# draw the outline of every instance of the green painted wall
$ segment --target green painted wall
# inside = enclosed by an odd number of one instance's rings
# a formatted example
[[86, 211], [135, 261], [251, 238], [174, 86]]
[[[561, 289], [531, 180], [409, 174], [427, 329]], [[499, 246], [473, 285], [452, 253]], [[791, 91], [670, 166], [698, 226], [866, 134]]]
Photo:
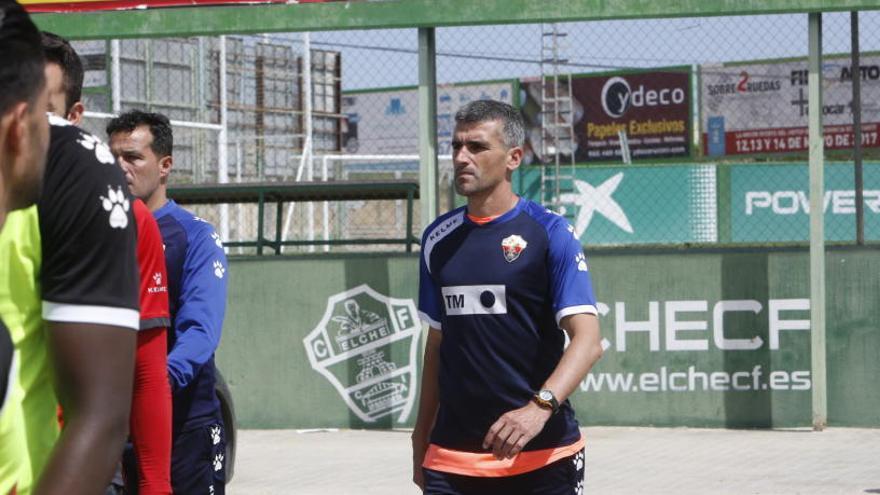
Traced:
[[[603, 306], [602, 334], [611, 346], [572, 400], [583, 424], [757, 427], [809, 426], [810, 422], [810, 332], [787, 328], [810, 318], [806, 310], [777, 310], [779, 323], [770, 324], [772, 307], [804, 305], [809, 296], [807, 251], [756, 250], [743, 252], [674, 251], [645, 254], [596, 254], [589, 257], [596, 291]], [[415, 395], [408, 415], [400, 409], [367, 422], [346, 405], [330, 381], [312, 368], [303, 341], [324, 319], [329, 297], [365, 284], [384, 296], [417, 299], [417, 256], [372, 256], [240, 259], [231, 261], [229, 309], [218, 361], [232, 389], [241, 427], [260, 428], [366, 427], [383, 428], [411, 425], [415, 415]], [[875, 304], [880, 296], [880, 251], [869, 249], [837, 249], [827, 254], [829, 424], [834, 425], [880, 427], [880, 390], [874, 377], [880, 376], [880, 305]], [[720, 350], [713, 313], [720, 301], [750, 301], [750, 310], [723, 313], [722, 345], [756, 346], [751, 350]], [[362, 378], [366, 352], [340, 361], [350, 386]], [[409, 339], [403, 339], [384, 357], [401, 371], [408, 363]], [[646, 331], [622, 331], [640, 321], [654, 333]], [[408, 389], [398, 399], [409, 399], [411, 378], [398, 378]], [[331, 337], [340, 331], [331, 322], [326, 330]], [[373, 305], [371, 311], [385, 318], [381, 305]], [[674, 350], [689, 347], [706, 347], [702, 350]], [[361, 293], [360, 310], [368, 307]], [[622, 388], [631, 375], [629, 392]], [[608, 390], [611, 382], [617, 383], [617, 391]], [[336, 316], [345, 312], [337, 304]]]
[[786, 13], [875, 9], [880, 8], [876, 0], [621, 0], [617, 1], [597, 0], [511, 0], [487, 2], [476, 2], [472, 0], [391, 0], [375, 1], [356, 0], [341, 2], [279, 5], [237, 6], [160, 9], [74, 14], [38, 14], [35, 19], [40, 28], [74, 39], [146, 37], [358, 29], [435, 27], [469, 25], [575, 21], [590, 20]]
[[[217, 359], [235, 399], [236, 412], [242, 427], [276, 428], [283, 427], [303, 428], [337, 426], [390, 428], [397, 425], [389, 415], [369, 424], [363, 422], [347, 407], [329, 381], [311, 368], [303, 340], [322, 320], [330, 296], [364, 284], [384, 295], [411, 299], [418, 289], [416, 256], [378, 256], [354, 256], [344, 259], [325, 257], [306, 259], [268, 257], [250, 260], [233, 260], [227, 316], [223, 338]], [[353, 358], [348, 364], [355, 374], [358, 367], [357, 360]]]

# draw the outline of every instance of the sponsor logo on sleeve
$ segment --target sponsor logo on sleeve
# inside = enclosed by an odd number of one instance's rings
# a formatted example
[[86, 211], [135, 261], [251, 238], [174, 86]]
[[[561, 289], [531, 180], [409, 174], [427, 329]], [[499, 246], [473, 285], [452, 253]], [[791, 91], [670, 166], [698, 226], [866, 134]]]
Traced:
[[107, 196], [100, 196], [102, 208], [109, 213], [109, 225], [113, 228], [125, 229], [129, 222], [127, 214], [130, 208], [130, 201], [126, 198], [121, 186], [114, 191], [112, 186], [108, 186], [108, 192]]
[[163, 277], [161, 272], [155, 272], [151, 278], [152, 282], [152, 286], [147, 289], [148, 293], [152, 294], [159, 293], [167, 292], [167, 287], [163, 283]]
[[217, 260], [213, 261], [213, 266], [214, 274], [218, 279], [222, 279], [224, 276], [226, 269], [223, 265], [221, 261]]
[[99, 139], [91, 134], [81, 133], [80, 137], [82, 138], [76, 141], [86, 149], [94, 152], [96, 157], [99, 162], [110, 165], [111, 164], [115, 164], [116, 162], [108, 146]]
[[575, 257], [575, 262], [577, 265], [579, 271], [588, 272], [588, 267], [584, 253], [580, 252]]

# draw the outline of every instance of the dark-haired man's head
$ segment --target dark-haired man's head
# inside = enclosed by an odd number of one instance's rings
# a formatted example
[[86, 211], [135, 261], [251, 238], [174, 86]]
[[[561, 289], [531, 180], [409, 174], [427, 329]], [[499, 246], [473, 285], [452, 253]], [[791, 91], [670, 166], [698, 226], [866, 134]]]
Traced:
[[27, 14], [19, 4], [10, 0], [0, 0], [0, 196], [0, 226], [7, 211], [31, 205], [38, 199], [49, 138], [48, 122], [45, 114], [47, 107], [44, 73], [44, 61], [39, 33]]
[[173, 144], [172, 129], [168, 118], [161, 114], [132, 110], [120, 115], [109, 122], [106, 129], [110, 142], [111, 150], [125, 173], [131, 193], [145, 202], [150, 209], [154, 211], [164, 205], [167, 200], [166, 193], [167, 179], [173, 164], [172, 152]]
[[84, 73], [82, 62], [74, 49], [66, 39], [52, 33], [42, 32], [42, 45], [46, 59], [45, 74], [49, 96], [49, 111], [77, 125], [81, 123], [84, 107], [81, 101]]
[[523, 155], [524, 129], [523, 118], [515, 108], [503, 102], [490, 100], [471, 101], [455, 113], [455, 126], [452, 143], [452, 152], [455, 177], [455, 188], [458, 193], [469, 198], [487, 197], [500, 190], [510, 191], [512, 174], [521, 164]]

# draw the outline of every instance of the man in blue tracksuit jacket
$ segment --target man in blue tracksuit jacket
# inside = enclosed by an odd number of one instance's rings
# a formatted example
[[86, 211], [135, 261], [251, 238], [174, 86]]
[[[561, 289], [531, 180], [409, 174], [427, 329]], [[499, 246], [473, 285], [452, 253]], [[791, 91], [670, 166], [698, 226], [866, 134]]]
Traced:
[[167, 179], [172, 166], [172, 131], [168, 119], [163, 115], [132, 110], [109, 122], [107, 127], [112, 149], [124, 171], [133, 194], [144, 200], [156, 219], [160, 229], [165, 249], [172, 328], [168, 333], [168, 372], [173, 394], [172, 457], [171, 478], [174, 495], [224, 494], [225, 482], [225, 437], [220, 405], [215, 392], [215, 373], [214, 354], [219, 344], [226, 303], [228, 265], [220, 238], [210, 224], [166, 198]]

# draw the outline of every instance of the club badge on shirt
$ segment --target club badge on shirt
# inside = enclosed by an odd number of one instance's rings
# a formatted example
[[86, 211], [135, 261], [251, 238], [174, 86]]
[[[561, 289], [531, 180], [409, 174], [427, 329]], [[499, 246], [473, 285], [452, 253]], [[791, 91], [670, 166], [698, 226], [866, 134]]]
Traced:
[[507, 262], [511, 263], [520, 257], [521, 253], [525, 250], [528, 244], [526, 240], [519, 235], [511, 235], [502, 240], [502, 248], [504, 256]]

